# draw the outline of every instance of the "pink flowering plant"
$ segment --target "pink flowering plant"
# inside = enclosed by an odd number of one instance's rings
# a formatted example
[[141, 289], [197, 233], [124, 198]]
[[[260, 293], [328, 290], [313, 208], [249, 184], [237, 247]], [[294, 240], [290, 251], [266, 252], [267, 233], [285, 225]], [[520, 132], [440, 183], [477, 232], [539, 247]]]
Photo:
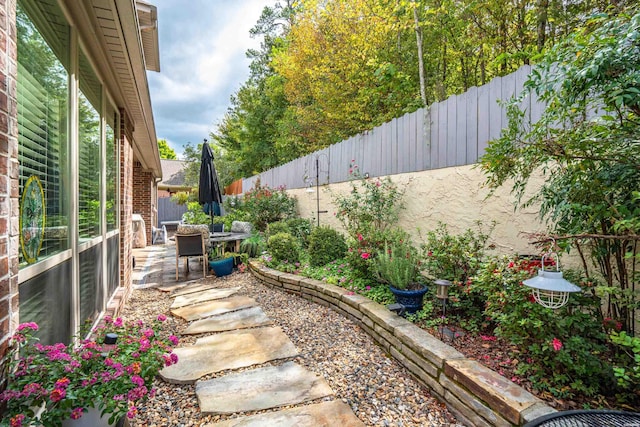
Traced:
[[[89, 407], [110, 415], [110, 424], [125, 416], [132, 418], [136, 415], [138, 406], [155, 393], [152, 382], [159, 370], [177, 362], [177, 357], [171, 350], [179, 342], [175, 336], [163, 333], [161, 326], [166, 317], [161, 315], [149, 325], [141, 321], [125, 322], [120, 318], [106, 317], [103, 325], [99, 326], [90, 339], [82, 340], [76, 345], [59, 343], [52, 345], [42, 345], [34, 335], [38, 328], [37, 323], [26, 323], [19, 325], [12, 339], [12, 345], [9, 356], [9, 378], [6, 390], [0, 394], [0, 402], [6, 402], [7, 410], [0, 426], [60, 425], [63, 420], [81, 418]], [[106, 333], [116, 333], [118, 338], [115, 345], [103, 344]]]
[[392, 235], [397, 227], [400, 212], [404, 205], [404, 189], [399, 187], [389, 178], [369, 178], [362, 174], [357, 164], [352, 160], [349, 166], [349, 174], [351, 191], [347, 193], [339, 193], [328, 190], [331, 195], [332, 201], [336, 208], [335, 216], [340, 222], [347, 234], [348, 251], [346, 257], [347, 261], [351, 266], [358, 277], [372, 277], [370, 269], [372, 259], [378, 251], [382, 249], [385, 241], [395, 239]]

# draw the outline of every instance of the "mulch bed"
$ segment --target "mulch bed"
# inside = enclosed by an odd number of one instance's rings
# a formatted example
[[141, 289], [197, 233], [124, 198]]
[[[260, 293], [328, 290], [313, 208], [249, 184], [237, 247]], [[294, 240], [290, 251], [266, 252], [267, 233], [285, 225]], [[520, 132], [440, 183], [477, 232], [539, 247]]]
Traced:
[[517, 347], [495, 336], [472, 332], [468, 332], [455, 325], [449, 324], [444, 331], [427, 327], [423, 324], [416, 324], [430, 333], [453, 347], [467, 357], [476, 361], [524, 388], [558, 410], [569, 410], [589, 408], [600, 408], [626, 410], [631, 409], [622, 407], [617, 403], [614, 397], [598, 396], [593, 397], [577, 395], [570, 399], [558, 399], [548, 392], [536, 390], [528, 379], [520, 376], [516, 373], [516, 369], [521, 360], [517, 359], [519, 352]]

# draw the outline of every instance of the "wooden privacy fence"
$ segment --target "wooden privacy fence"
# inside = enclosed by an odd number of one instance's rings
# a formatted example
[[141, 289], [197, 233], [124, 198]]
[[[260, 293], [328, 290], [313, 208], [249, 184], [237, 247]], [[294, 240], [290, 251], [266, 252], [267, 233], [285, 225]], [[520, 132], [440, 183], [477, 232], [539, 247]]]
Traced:
[[187, 205], [180, 205], [172, 201], [170, 197], [164, 198], [158, 198], [158, 226], [164, 222], [169, 221], [178, 221], [182, 219], [182, 215], [187, 211]]
[[[503, 128], [507, 127], [506, 109], [498, 101], [506, 101], [522, 92], [524, 84], [531, 70], [531, 66], [525, 65], [515, 72], [506, 76], [495, 78], [486, 85], [471, 88], [465, 93], [452, 96], [445, 100], [395, 119], [380, 126], [278, 167], [243, 180], [243, 191], [248, 191], [259, 177], [262, 184], [272, 187], [301, 188], [316, 184], [316, 176], [320, 185], [347, 181], [349, 177], [349, 166], [353, 159], [362, 173], [367, 173], [371, 176], [381, 176], [474, 164], [483, 154], [488, 142], [499, 137]], [[523, 105], [531, 122], [537, 121], [541, 116], [544, 107], [533, 94], [524, 100]]]

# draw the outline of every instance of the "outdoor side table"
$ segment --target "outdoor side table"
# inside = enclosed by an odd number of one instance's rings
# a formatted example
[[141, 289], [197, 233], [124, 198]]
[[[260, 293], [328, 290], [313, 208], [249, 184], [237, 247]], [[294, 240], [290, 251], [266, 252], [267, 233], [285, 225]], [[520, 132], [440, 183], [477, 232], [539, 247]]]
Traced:
[[572, 410], [568, 411], [562, 411], [542, 416], [524, 425], [524, 427], [640, 427], [640, 413], [608, 410]]

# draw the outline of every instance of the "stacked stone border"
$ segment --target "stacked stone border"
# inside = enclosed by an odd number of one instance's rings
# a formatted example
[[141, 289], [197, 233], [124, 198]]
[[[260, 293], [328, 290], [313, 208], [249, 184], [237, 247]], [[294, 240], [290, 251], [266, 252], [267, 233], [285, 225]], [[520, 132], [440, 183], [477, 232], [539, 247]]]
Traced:
[[251, 272], [264, 283], [330, 308], [353, 320], [420, 382], [430, 389], [463, 423], [473, 426], [519, 426], [555, 410], [523, 388], [475, 361], [466, 357], [452, 347], [442, 342], [427, 332], [375, 302], [342, 288], [316, 280], [274, 270], [253, 261], [249, 263]]

